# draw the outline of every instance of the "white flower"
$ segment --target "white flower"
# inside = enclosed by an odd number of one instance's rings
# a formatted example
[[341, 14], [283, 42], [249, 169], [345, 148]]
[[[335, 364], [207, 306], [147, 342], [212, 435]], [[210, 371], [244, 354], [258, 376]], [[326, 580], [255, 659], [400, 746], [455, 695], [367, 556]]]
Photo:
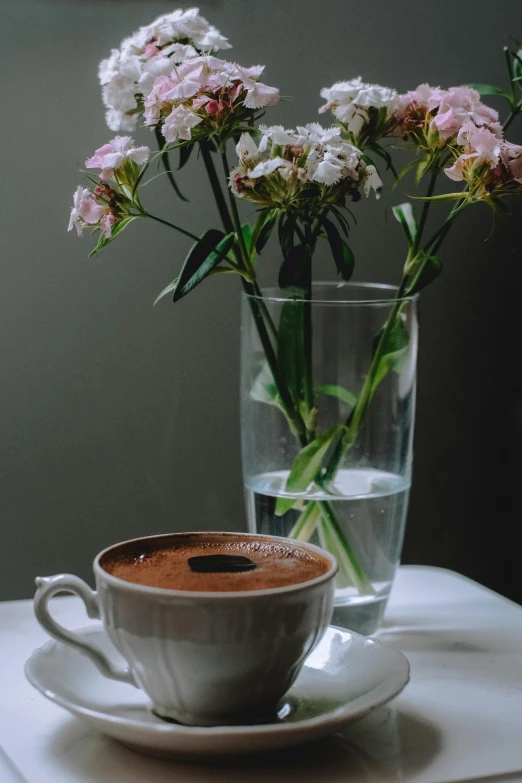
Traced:
[[244, 86], [247, 92], [244, 103], [247, 108], [257, 109], [275, 105], [279, 99], [279, 89], [263, 84], [257, 81], [257, 77], [263, 72], [265, 66], [255, 66], [251, 68], [237, 68], [238, 75]]
[[105, 115], [106, 123], [110, 130], [115, 131], [122, 130], [131, 132], [136, 129], [138, 116], [136, 115], [131, 115], [116, 109], [108, 109]]
[[374, 84], [364, 83], [360, 76], [353, 80], [338, 82], [329, 88], [322, 88], [320, 95], [328, 102], [319, 109], [320, 114], [331, 109], [336, 118], [347, 125], [349, 131], [354, 135], [358, 135], [369, 118], [368, 109], [387, 107], [387, 116], [391, 116], [396, 106], [398, 95], [393, 89]]
[[259, 151], [257, 146], [251, 135], [243, 132], [236, 147], [236, 152], [240, 161], [257, 156]]
[[378, 198], [378, 192], [383, 184], [375, 166], [371, 164], [366, 166], [365, 172], [364, 183], [363, 185], [365, 196], [368, 196], [371, 189], [376, 190]]
[[248, 176], [252, 179], [256, 179], [263, 176], [267, 176], [279, 169], [291, 167], [292, 164], [278, 156], [258, 163], [253, 169], [248, 172]]
[[294, 130], [286, 130], [281, 126], [270, 126], [260, 125], [258, 129], [263, 134], [259, 144], [259, 152], [265, 152], [269, 143], [270, 142], [277, 145], [293, 145], [298, 143], [298, 137]]
[[341, 143], [341, 134], [340, 129], [336, 127], [332, 127], [325, 129], [318, 123], [310, 123], [304, 126], [297, 126], [297, 134], [299, 142], [310, 142], [316, 144]]
[[178, 138], [185, 140], [191, 140], [191, 128], [202, 122], [202, 118], [193, 112], [180, 105], [169, 114], [164, 123], [162, 131], [167, 142], [174, 142]]
[[173, 66], [173, 62], [168, 56], [156, 56], [145, 62], [143, 66], [143, 71], [136, 86], [133, 82], [132, 89], [134, 90], [133, 95], [137, 92], [143, 95], [147, 95], [152, 89], [156, 78], [163, 75], [168, 75], [172, 70]]

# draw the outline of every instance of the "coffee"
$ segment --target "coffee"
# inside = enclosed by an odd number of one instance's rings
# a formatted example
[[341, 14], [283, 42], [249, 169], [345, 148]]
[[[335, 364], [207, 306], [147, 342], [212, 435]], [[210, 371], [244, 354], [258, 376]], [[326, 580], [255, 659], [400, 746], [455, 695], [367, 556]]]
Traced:
[[131, 542], [114, 548], [105, 553], [100, 562], [101, 567], [111, 575], [132, 583], [159, 588], [188, 591], [217, 592], [249, 591], [276, 588], [307, 582], [324, 574], [329, 570], [330, 564], [327, 559], [303, 547], [285, 542], [277, 543], [265, 539], [261, 536], [248, 538], [229, 534], [209, 534], [207, 541], [201, 534], [194, 536], [188, 534], [149, 539], [146, 545], [142, 542]]

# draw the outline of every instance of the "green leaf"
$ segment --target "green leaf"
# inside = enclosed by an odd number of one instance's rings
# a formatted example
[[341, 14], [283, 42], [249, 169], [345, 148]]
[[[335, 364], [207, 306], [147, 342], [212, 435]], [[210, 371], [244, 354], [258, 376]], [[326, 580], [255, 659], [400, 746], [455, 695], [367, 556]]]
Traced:
[[290, 253], [294, 247], [295, 222], [294, 218], [283, 213], [279, 218], [278, 229], [279, 242], [282, 249], [283, 255], [286, 258]]
[[255, 401], [278, 406], [280, 405], [277, 387], [275, 383], [271, 369], [267, 361], [265, 361], [259, 373], [254, 380], [249, 394], [250, 398]]
[[132, 221], [139, 216], [132, 216], [123, 219], [113, 227], [112, 232], [110, 237], [101, 236], [97, 244], [88, 256], [89, 258], [98, 252], [105, 247], [119, 235]]
[[346, 237], [349, 237], [350, 227], [348, 221], [342, 213], [337, 207], [331, 206], [330, 210], [334, 215], [337, 220], [340, 227]]
[[154, 306], [166, 295], [172, 291], [174, 291], [178, 283], [179, 278], [177, 278], [173, 281], [163, 289], [154, 301], [153, 306]]
[[257, 253], [261, 254], [271, 235], [275, 226], [277, 216], [277, 212], [270, 210], [264, 214], [262, 221], [258, 221], [254, 232], [255, 240], [255, 248]]
[[518, 53], [512, 53], [513, 59], [513, 63], [514, 77], [513, 81], [518, 81], [522, 80], [522, 59]]
[[346, 242], [341, 237], [339, 231], [333, 222], [323, 217], [322, 224], [325, 229], [336, 267], [343, 280], [348, 281], [353, 274], [355, 262], [353, 252]]
[[347, 389], [339, 385], [325, 384], [315, 388], [314, 392], [318, 395], [322, 394], [325, 395], [336, 397], [350, 407], [354, 407], [357, 401], [357, 397]]
[[421, 260], [418, 272], [416, 272], [410, 286], [407, 290], [407, 295], [412, 295], [420, 291], [436, 279], [442, 271], [442, 265], [438, 257], [434, 256], [425, 256]]
[[404, 166], [401, 170], [396, 176], [393, 186], [394, 189], [398, 184], [411, 169], [418, 167], [419, 164], [417, 159], [414, 159]]
[[274, 513], [278, 517], [284, 516], [298, 501], [298, 498], [288, 497], [283, 497], [279, 496], [276, 501]]
[[347, 429], [342, 425], [338, 424], [323, 433], [300, 451], [293, 463], [290, 474], [287, 480], [286, 487], [286, 492], [305, 492], [310, 485], [321, 471], [323, 461], [333, 441], [342, 430]]
[[418, 165], [415, 177], [415, 182], [417, 186], [424, 175], [429, 169], [431, 165], [431, 161], [430, 158], [427, 158], [422, 161]]
[[410, 247], [414, 246], [417, 239], [418, 227], [416, 219], [413, 213], [412, 205], [408, 202], [393, 207], [392, 210], [395, 218], [401, 225], [406, 235]]
[[281, 264], [279, 275], [279, 286], [288, 293], [303, 296], [307, 286], [307, 254], [302, 245], [297, 245], [291, 249]]
[[314, 501], [309, 501], [299, 516], [291, 531], [289, 532], [288, 537], [296, 540], [309, 541], [312, 536], [321, 513], [320, 508]]
[[397, 173], [394, 167], [392, 159], [390, 153], [384, 148], [377, 144], [374, 146], [369, 147], [373, 152], [381, 157], [385, 161], [386, 165], [386, 170], [391, 170], [395, 177], [397, 177]]
[[476, 90], [481, 95], [498, 95], [508, 99], [509, 100], [510, 96], [502, 89], [493, 85], [488, 84], [476, 83], [465, 85]]
[[244, 224], [241, 229], [243, 237], [243, 240], [248, 251], [250, 256], [252, 250], [253, 230], [250, 224]]
[[[373, 392], [383, 378], [391, 371], [400, 372], [403, 362], [407, 355], [409, 343], [409, 333], [400, 315], [395, 318], [394, 324], [388, 333], [384, 344], [381, 349], [382, 352], [377, 371], [373, 383]], [[374, 339], [373, 348], [375, 352], [384, 332], [386, 327], [383, 327]]]
[[458, 193], [448, 193], [430, 197], [424, 196], [409, 196], [409, 198], [416, 200], [434, 202], [439, 202], [457, 200], [461, 200], [466, 198], [467, 194], [466, 192], [462, 192]]
[[[174, 292], [173, 302], [177, 301], [187, 294], [200, 283], [209, 273], [215, 267], [222, 261], [234, 244], [236, 240], [234, 232], [224, 236], [222, 232], [215, 229], [210, 229], [204, 233], [200, 239], [191, 249], [186, 259], [180, 274], [178, 284]], [[209, 251], [211, 247], [215, 249]]]
[[188, 161], [193, 151], [195, 144], [192, 143], [187, 145], [183, 145], [179, 147], [179, 157], [178, 170], [182, 169]]
[[304, 303], [301, 299], [285, 301], [282, 307], [278, 330], [278, 339], [277, 350], [279, 367], [284, 382], [295, 400], [300, 400], [304, 382], [305, 357], [304, 352]]

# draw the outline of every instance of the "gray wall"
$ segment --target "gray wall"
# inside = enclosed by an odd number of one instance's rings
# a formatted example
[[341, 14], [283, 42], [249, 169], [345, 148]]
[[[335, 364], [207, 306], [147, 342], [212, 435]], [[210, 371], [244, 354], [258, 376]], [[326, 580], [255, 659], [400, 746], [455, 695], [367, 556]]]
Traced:
[[[34, 575], [67, 570], [88, 576], [93, 555], [106, 544], [132, 536], [175, 529], [244, 528], [237, 405], [239, 290], [229, 279], [210, 281], [174, 308], [167, 299], [153, 309], [154, 296], [175, 277], [188, 243], [156, 225], [134, 225], [100, 257], [87, 260], [90, 243], [65, 232], [78, 163], [111, 136], [105, 127], [96, 76], [97, 62], [125, 35], [174, 3], [115, 0], [1, 0], [0, 53], [2, 60], [1, 226], [2, 258], [0, 325], [2, 380], [0, 391], [0, 598], [28, 597]], [[423, 295], [415, 479], [404, 560], [452, 567], [519, 599], [522, 594], [512, 568], [520, 546], [519, 448], [522, 408], [514, 374], [519, 363], [520, 305], [520, 209], [512, 233], [504, 229], [485, 244], [492, 218], [481, 206], [463, 218], [444, 248], [445, 275]], [[200, 2], [201, 11], [233, 40], [233, 58], [245, 64], [267, 63], [267, 80], [295, 99], [272, 110], [268, 121], [291, 125], [315, 119], [320, 87], [357, 74], [405, 90], [424, 80], [446, 86], [471, 81], [502, 82], [505, 34], [522, 35], [520, 0], [503, 0], [492, 15], [488, 0], [438, 3], [327, 0], [304, 2], [296, 0]], [[359, 225], [353, 236], [358, 278], [397, 282], [404, 250], [395, 221], [385, 222], [385, 204], [358, 207]], [[179, 204], [162, 181], [150, 196], [150, 208], [199, 232], [216, 216], [200, 170], [193, 162], [180, 178], [193, 204]], [[522, 123], [510, 135], [521, 141]]]

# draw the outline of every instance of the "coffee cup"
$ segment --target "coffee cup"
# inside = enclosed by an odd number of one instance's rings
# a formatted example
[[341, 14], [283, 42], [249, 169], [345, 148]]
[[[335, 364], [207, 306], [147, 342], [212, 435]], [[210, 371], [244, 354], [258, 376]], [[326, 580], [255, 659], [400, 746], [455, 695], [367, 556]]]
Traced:
[[[189, 725], [205, 726], [262, 722], [275, 717], [277, 702], [294, 682], [307, 655], [315, 648], [331, 619], [337, 562], [330, 553], [308, 543], [277, 537], [251, 534], [200, 532], [147, 537], [124, 542], [105, 549], [94, 560], [96, 592], [77, 576], [66, 574], [36, 578], [35, 611], [38, 621], [51, 636], [86, 653], [104, 676], [141, 688], [151, 700], [153, 710], [160, 717]], [[101, 618], [107, 635], [128, 664], [120, 669], [82, 636], [58, 624], [49, 613], [48, 602], [56, 593], [66, 591], [80, 596], [90, 618]]]

